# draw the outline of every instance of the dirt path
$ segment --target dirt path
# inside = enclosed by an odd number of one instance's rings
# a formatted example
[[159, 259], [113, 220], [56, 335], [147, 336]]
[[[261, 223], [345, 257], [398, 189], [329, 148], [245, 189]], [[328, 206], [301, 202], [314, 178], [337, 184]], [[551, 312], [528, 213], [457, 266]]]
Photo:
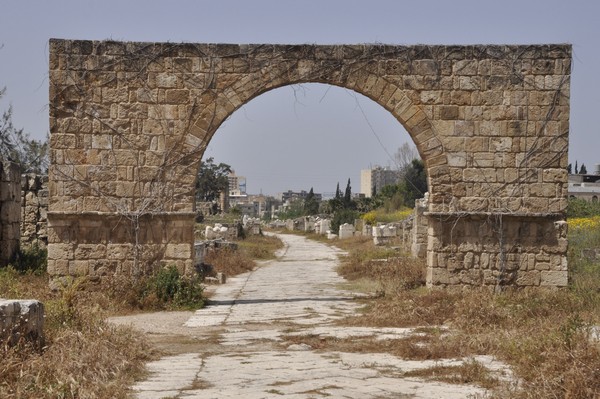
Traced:
[[[137, 398], [240, 398], [249, 399], [286, 397], [300, 399], [329, 397], [336, 398], [454, 398], [481, 397], [485, 390], [473, 386], [449, 384], [405, 377], [406, 372], [442, 364], [457, 365], [462, 360], [430, 361], [408, 361], [386, 354], [330, 352], [318, 348], [319, 339], [371, 336], [375, 339], [394, 339], [413, 333], [411, 329], [387, 328], [356, 328], [335, 326], [334, 321], [355, 313], [359, 307], [354, 294], [339, 288], [344, 281], [335, 271], [339, 251], [323, 244], [292, 235], [280, 235], [286, 245], [277, 260], [264, 263], [253, 271], [228, 280], [227, 284], [216, 287], [209, 306], [195, 312], [167, 312], [112, 318], [112, 322], [131, 325], [142, 330], [169, 355], [148, 365], [150, 377], [132, 387]], [[480, 359], [493, 366], [488, 359]]]

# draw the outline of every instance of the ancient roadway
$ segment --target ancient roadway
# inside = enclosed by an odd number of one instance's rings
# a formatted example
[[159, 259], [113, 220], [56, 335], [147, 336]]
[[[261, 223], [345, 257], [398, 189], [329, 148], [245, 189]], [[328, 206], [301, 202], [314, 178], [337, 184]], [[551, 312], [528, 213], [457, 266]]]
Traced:
[[193, 313], [166, 313], [141, 315], [137, 319], [115, 318], [116, 323], [129, 323], [144, 330], [171, 354], [147, 365], [149, 372], [147, 379], [132, 386], [133, 396], [140, 399], [169, 398], [203, 399], [312, 398], [462, 398], [483, 396], [484, 390], [473, 386], [449, 384], [402, 376], [405, 372], [438, 364], [460, 364], [460, 360], [434, 361], [406, 361], [387, 354], [328, 352], [302, 342], [302, 336], [341, 337], [372, 336], [376, 339], [400, 338], [412, 332], [408, 329], [339, 327], [335, 321], [355, 313], [361, 305], [352, 293], [341, 288], [345, 282], [335, 271], [340, 250], [296, 235], [280, 235], [286, 246], [275, 260], [263, 263], [253, 271], [228, 280], [226, 284], [217, 286], [208, 306]]

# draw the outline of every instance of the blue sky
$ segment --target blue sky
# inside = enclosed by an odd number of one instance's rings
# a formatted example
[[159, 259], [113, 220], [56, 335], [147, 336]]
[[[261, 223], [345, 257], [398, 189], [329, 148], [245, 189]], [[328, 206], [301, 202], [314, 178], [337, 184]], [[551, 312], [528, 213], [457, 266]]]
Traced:
[[[130, 0], [76, 1], [4, 0], [0, 12], [0, 85], [9, 89], [0, 104], [0, 111], [13, 104], [15, 126], [24, 128], [35, 138], [42, 138], [48, 130], [48, 50], [48, 38], [141, 41], [248, 43], [314, 43], [321, 44], [360, 43], [419, 44], [511, 44], [568, 43], [573, 45], [574, 57], [571, 86], [571, 127], [569, 157], [571, 162], [585, 163], [590, 171], [600, 160], [600, 129], [594, 117], [600, 108], [600, 22], [600, 2], [586, 0], [505, 1], [433, 0], [420, 2], [410, 1], [299, 0], [209, 1], [174, 0], [170, 1]], [[410, 139], [398, 122], [372, 101], [348, 91], [319, 85], [307, 85], [302, 87], [285, 87], [259, 96], [233, 115], [218, 131], [207, 152], [218, 161], [230, 164], [238, 173], [247, 177], [248, 191], [272, 194], [289, 189], [297, 190], [314, 188], [318, 192], [332, 192], [338, 180], [343, 187], [350, 177], [354, 191], [358, 191], [360, 170], [373, 165], [389, 165], [389, 157], [400, 145]]]

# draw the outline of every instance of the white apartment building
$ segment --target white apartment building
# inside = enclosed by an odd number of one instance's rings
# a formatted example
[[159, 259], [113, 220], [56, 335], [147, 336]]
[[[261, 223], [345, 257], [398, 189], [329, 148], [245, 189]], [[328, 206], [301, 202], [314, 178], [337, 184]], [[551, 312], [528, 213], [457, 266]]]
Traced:
[[385, 185], [397, 184], [401, 176], [399, 171], [390, 169], [388, 168], [376, 167], [372, 169], [361, 170], [361, 176], [360, 193], [367, 197], [372, 197], [373, 193], [378, 193]]

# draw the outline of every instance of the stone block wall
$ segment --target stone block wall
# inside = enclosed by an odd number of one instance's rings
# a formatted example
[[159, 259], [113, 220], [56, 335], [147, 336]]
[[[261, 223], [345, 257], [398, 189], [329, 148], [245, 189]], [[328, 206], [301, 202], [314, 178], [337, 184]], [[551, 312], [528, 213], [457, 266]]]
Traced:
[[0, 159], [0, 267], [8, 264], [19, 249], [20, 229], [20, 222], [21, 218], [20, 205], [21, 192], [20, 185], [21, 179], [18, 165], [4, 160]]
[[45, 248], [48, 242], [47, 235], [48, 188], [48, 175], [25, 174], [21, 176], [21, 241], [21, 246], [29, 246], [35, 244]]
[[428, 227], [429, 219], [424, 215], [428, 208], [428, 193], [425, 193], [425, 198], [415, 200], [415, 206], [413, 216], [413, 221], [410, 244], [410, 252], [414, 257], [425, 258], [427, 254], [428, 232]]
[[54, 220], [49, 219], [48, 250], [49, 272], [56, 277], [69, 276], [89, 276], [93, 278], [101, 278], [110, 277], [116, 274], [127, 275], [138, 275], [150, 272], [149, 265], [175, 265], [180, 273], [191, 273], [189, 263], [193, 262], [194, 247], [186, 244], [194, 241], [193, 229], [188, 228], [190, 215], [142, 215], [138, 217], [133, 216], [129, 219], [121, 215], [110, 215], [94, 213], [85, 213], [78, 215], [63, 215], [62, 219]]
[[[430, 189], [428, 208], [423, 214], [428, 220], [428, 284], [435, 287], [451, 284], [495, 285], [504, 279], [481, 278], [483, 269], [493, 274], [506, 275], [508, 258], [518, 258], [520, 275], [533, 277], [508, 279], [519, 286], [536, 286], [550, 281], [563, 286], [567, 275], [566, 266], [553, 255], [564, 257], [567, 251], [557, 230], [537, 247], [521, 245], [520, 231], [549, 230], [564, 218], [567, 202], [567, 164], [571, 59], [571, 46], [562, 44], [538, 45], [399, 46], [381, 45], [271, 45], [140, 43], [104, 41], [50, 40], [50, 100], [49, 263], [49, 273], [55, 277], [78, 272], [95, 275], [106, 270], [104, 263], [74, 255], [81, 245], [92, 245], [109, 254], [108, 245], [121, 245], [123, 258], [109, 268], [111, 272], [138, 259], [137, 254], [163, 249], [159, 259], [189, 268], [193, 267], [194, 181], [204, 150], [221, 124], [235, 111], [260, 94], [290, 84], [315, 82], [338, 86], [361, 93], [388, 110], [409, 133], [425, 163]], [[489, 242], [480, 250], [463, 250], [472, 244], [471, 232], [487, 220], [502, 220], [502, 230], [489, 223], [484, 233]], [[140, 240], [140, 221], [167, 229], [148, 241]], [[463, 224], [468, 234], [461, 237], [452, 233]], [[486, 265], [486, 255], [496, 259]]]
[[534, 286], [559, 287], [567, 285], [567, 222], [557, 219], [516, 217], [509, 215], [480, 215], [472, 216], [466, 215], [450, 219], [446, 217], [430, 218], [428, 262], [428, 280], [434, 286], [466, 286], [479, 285], [500, 287], [507, 286]]

